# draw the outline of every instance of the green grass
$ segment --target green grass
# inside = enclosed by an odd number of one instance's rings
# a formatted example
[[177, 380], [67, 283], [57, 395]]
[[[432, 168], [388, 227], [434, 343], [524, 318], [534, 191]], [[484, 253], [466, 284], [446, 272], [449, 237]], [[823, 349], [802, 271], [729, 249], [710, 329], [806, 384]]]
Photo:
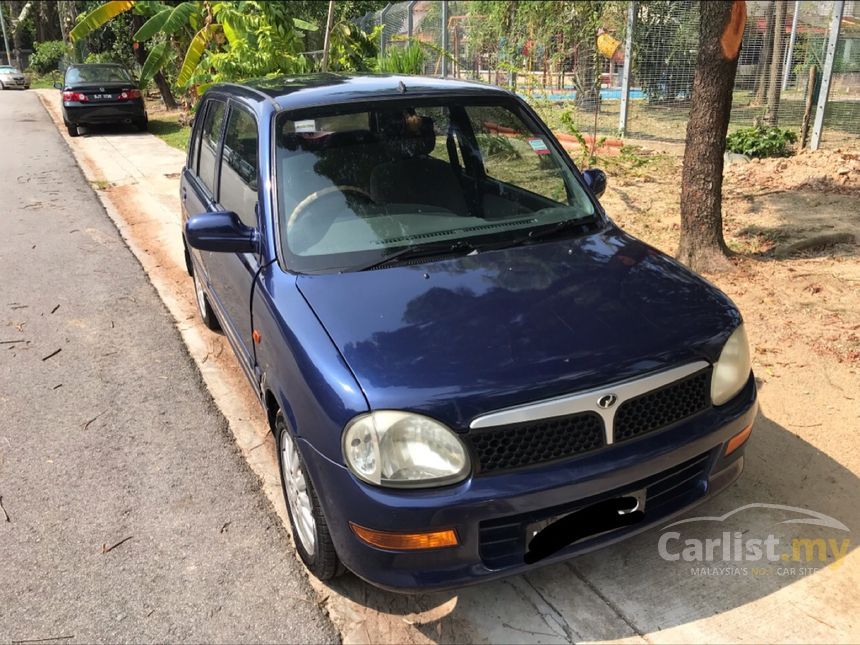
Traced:
[[180, 150], [186, 151], [191, 129], [189, 126], [184, 126], [178, 123], [178, 115], [163, 115], [165, 116], [150, 117], [148, 131], [163, 140], [169, 145]]
[[31, 88], [36, 89], [48, 89], [53, 88], [53, 82], [62, 82], [62, 76], [58, 71], [51, 74], [43, 75], [31, 74]]

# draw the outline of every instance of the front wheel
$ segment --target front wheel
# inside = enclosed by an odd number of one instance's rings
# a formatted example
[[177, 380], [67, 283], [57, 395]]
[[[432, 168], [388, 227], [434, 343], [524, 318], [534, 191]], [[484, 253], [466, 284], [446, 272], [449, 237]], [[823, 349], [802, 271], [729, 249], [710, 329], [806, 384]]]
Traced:
[[216, 331], [220, 330], [220, 326], [216, 316], [210, 304], [203, 288], [201, 280], [199, 279], [196, 271], [193, 271], [192, 275], [195, 292], [195, 298], [201, 318], [205, 326], [212, 331]]
[[323, 581], [331, 579], [341, 574], [344, 570], [339, 560], [324, 517], [318, 496], [308, 475], [295, 441], [286, 425], [282, 412], [279, 411], [276, 416], [275, 427], [282, 484], [282, 489], [287, 507], [295, 546], [303, 563], [314, 576]]

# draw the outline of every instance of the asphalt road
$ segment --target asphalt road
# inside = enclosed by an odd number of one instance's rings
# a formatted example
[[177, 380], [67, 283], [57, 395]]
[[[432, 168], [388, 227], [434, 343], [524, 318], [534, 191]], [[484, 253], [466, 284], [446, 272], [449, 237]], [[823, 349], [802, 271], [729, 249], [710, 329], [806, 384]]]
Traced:
[[47, 639], [63, 642], [171, 641], [218, 642], [261, 641], [336, 642], [336, 633], [316, 603], [281, 523], [261, 494], [259, 481], [240, 457], [224, 420], [203, 386], [169, 315], [141, 268], [116, 231], [34, 93], [6, 91], [0, 96], [0, 351], [0, 642]]

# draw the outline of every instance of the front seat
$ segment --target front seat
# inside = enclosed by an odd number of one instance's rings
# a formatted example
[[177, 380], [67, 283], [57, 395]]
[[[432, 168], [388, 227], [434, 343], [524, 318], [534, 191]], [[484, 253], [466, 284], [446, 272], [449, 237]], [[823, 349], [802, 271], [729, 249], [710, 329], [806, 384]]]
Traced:
[[450, 163], [429, 156], [437, 143], [432, 118], [400, 113], [386, 115], [382, 130], [386, 147], [395, 159], [375, 167], [370, 178], [370, 194], [378, 204], [419, 204], [439, 207], [461, 215], [468, 215], [468, 208], [460, 181]]

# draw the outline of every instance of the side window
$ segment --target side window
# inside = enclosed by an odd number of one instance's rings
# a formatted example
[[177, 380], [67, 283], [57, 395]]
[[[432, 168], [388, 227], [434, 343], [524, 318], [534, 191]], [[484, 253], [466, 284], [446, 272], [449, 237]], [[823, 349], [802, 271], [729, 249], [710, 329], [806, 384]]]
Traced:
[[198, 171], [198, 176], [211, 193], [217, 197], [215, 184], [217, 163], [217, 153], [225, 110], [225, 103], [218, 101], [209, 101], [201, 131], [201, 136]]
[[494, 106], [469, 106], [466, 110], [475, 134], [486, 174], [491, 178], [534, 193], [559, 203], [567, 203], [566, 185], [559, 165], [550, 159], [551, 152], [546, 142], [532, 135], [518, 117], [505, 108]]
[[251, 227], [257, 227], [256, 209], [258, 183], [257, 178], [258, 140], [257, 124], [253, 116], [241, 109], [232, 108], [228, 120], [225, 136], [221, 166], [220, 195], [219, 202], [227, 210], [236, 212], [242, 222]]

